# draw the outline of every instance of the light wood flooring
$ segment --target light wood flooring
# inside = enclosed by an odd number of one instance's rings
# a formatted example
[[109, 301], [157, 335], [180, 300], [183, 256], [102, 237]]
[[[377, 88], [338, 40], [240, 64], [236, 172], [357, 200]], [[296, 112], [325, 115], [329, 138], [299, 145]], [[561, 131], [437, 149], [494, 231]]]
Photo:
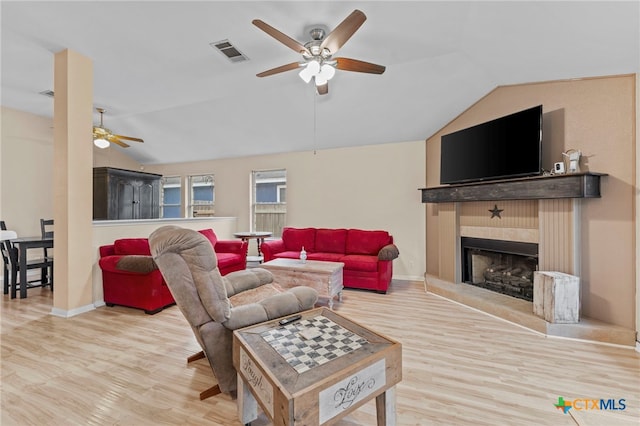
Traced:
[[[397, 425], [637, 425], [640, 419], [640, 355], [631, 348], [547, 337], [425, 292], [423, 282], [394, 281], [387, 295], [346, 289], [343, 302], [335, 305], [336, 311], [403, 343], [403, 379], [397, 388]], [[211, 386], [215, 379], [205, 359], [186, 365], [186, 358], [199, 350], [190, 328], [176, 306], [151, 316], [138, 310], [119, 307], [104, 307], [67, 319], [50, 315], [52, 297], [49, 289], [30, 289], [28, 298], [11, 300], [5, 294], [1, 304], [1, 425], [238, 425], [235, 402], [225, 394], [199, 401], [198, 393]], [[566, 399], [626, 399], [625, 411], [571, 411], [566, 415], [554, 407], [560, 395]], [[375, 425], [375, 405], [372, 401], [340, 421], [339, 425]], [[263, 415], [254, 425], [268, 425]]]

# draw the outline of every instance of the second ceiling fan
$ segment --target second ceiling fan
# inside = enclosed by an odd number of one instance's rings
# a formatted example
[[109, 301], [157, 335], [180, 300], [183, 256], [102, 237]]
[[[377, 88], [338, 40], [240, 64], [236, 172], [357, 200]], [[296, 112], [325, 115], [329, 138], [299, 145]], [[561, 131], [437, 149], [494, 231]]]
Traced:
[[100, 114], [100, 124], [96, 126], [93, 126], [93, 139], [96, 146], [103, 149], [109, 147], [112, 142], [124, 148], [131, 146], [120, 139], [123, 139], [138, 142], [144, 142], [142, 139], [133, 137], [114, 134], [112, 131], [104, 127], [103, 122], [103, 115], [106, 109], [100, 108], [95, 108]]
[[277, 40], [303, 56], [303, 60], [280, 66], [257, 74], [258, 77], [264, 77], [283, 72], [301, 68], [299, 75], [307, 83], [314, 80], [318, 94], [323, 95], [328, 93], [328, 82], [334, 75], [336, 69], [340, 70], [376, 74], [382, 74], [385, 70], [384, 66], [349, 58], [333, 57], [366, 20], [365, 14], [359, 10], [355, 10], [334, 29], [327, 36], [322, 28], [315, 28], [310, 31], [312, 40], [304, 44], [304, 45], [258, 19], [253, 20], [252, 23]]

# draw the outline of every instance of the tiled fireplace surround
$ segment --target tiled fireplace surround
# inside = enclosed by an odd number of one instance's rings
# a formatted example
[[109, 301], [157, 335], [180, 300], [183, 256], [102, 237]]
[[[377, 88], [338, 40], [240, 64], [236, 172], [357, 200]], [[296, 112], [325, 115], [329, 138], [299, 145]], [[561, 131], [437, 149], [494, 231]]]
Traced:
[[[629, 330], [581, 317], [579, 324], [551, 324], [533, 314], [532, 303], [461, 282], [461, 270], [460, 237], [467, 237], [536, 243], [538, 247], [539, 271], [559, 271], [579, 276], [580, 248], [579, 227], [581, 203], [589, 200], [567, 199], [547, 200], [508, 200], [440, 203], [436, 206], [438, 217], [439, 276], [425, 275], [425, 286], [427, 291], [548, 335], [575, 338], [627, 345], [633, 344], [635, 337]], [[499, 211], [499, 216], [491, 212], [496, 206]]]

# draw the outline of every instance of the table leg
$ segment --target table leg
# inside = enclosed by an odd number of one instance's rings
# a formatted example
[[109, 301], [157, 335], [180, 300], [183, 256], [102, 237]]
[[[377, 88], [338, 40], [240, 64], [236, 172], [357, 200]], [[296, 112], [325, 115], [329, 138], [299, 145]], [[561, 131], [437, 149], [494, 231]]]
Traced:
[[261, 248], [260, 250], [261, 243], [265, 240], [262, 238], [258, 238], [256, 239], [257, 243], [257, 252], [258, 256], [261, 256]]
[[393, 386], [383, 393], [376, 397], [377, 426], [396, 426], [396, 406], [395, 408], [396, 391], [395, 386]]
[[21, 249], [18, 254], [19, 258], [20, 280], [20, 298], [27, 298], [27, 249]]
[[258, 407], [257, 401], [251, 393], [248, 386], [247, 387], [238, 373], [237, 378], [237, 406], [239, 421], [244, 425], [246, 425], [257, 419], [258, 415], [257, 409]]

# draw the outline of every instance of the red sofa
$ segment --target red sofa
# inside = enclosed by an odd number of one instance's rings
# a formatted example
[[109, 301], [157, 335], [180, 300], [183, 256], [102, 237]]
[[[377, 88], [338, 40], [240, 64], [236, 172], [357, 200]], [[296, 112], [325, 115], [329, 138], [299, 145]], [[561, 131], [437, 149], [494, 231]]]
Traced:
[[[100, 255], [99, 264], [102, 271], [104, 299], [106, 306], [120, 305], [142, 309], [148, 314], [154, 314], [175, 303], [174, 299], [160, 272], [152, 259], [147, 238], [126, 238], [116, 240], [113, 244], [101, 246], [99, 250]], [[199, 231], [208, 238], [214, 248], [221, 274], [225, 275], [233, 271], [246, 269], [246, 262], [248, 243], [238, 240], [218, 240], [213, 230], [207, 229]]]
[[400, 255], [397, 248], [393, 243], [393, 238], [387, 231], [375, 230], [347, 229], [299, 228], [285, 227], [282, 233], [282, 238], [264, 241], [260, 246], [265, 262], [277, 258], [299, 258], [300, 251], [304, 246], [308, 260], [314, 260], [340, 262], [344, 263], [343, 276], [344, 287], [374, 290], [381, 293], [386, 293], [392, 278], [392, 261]]

